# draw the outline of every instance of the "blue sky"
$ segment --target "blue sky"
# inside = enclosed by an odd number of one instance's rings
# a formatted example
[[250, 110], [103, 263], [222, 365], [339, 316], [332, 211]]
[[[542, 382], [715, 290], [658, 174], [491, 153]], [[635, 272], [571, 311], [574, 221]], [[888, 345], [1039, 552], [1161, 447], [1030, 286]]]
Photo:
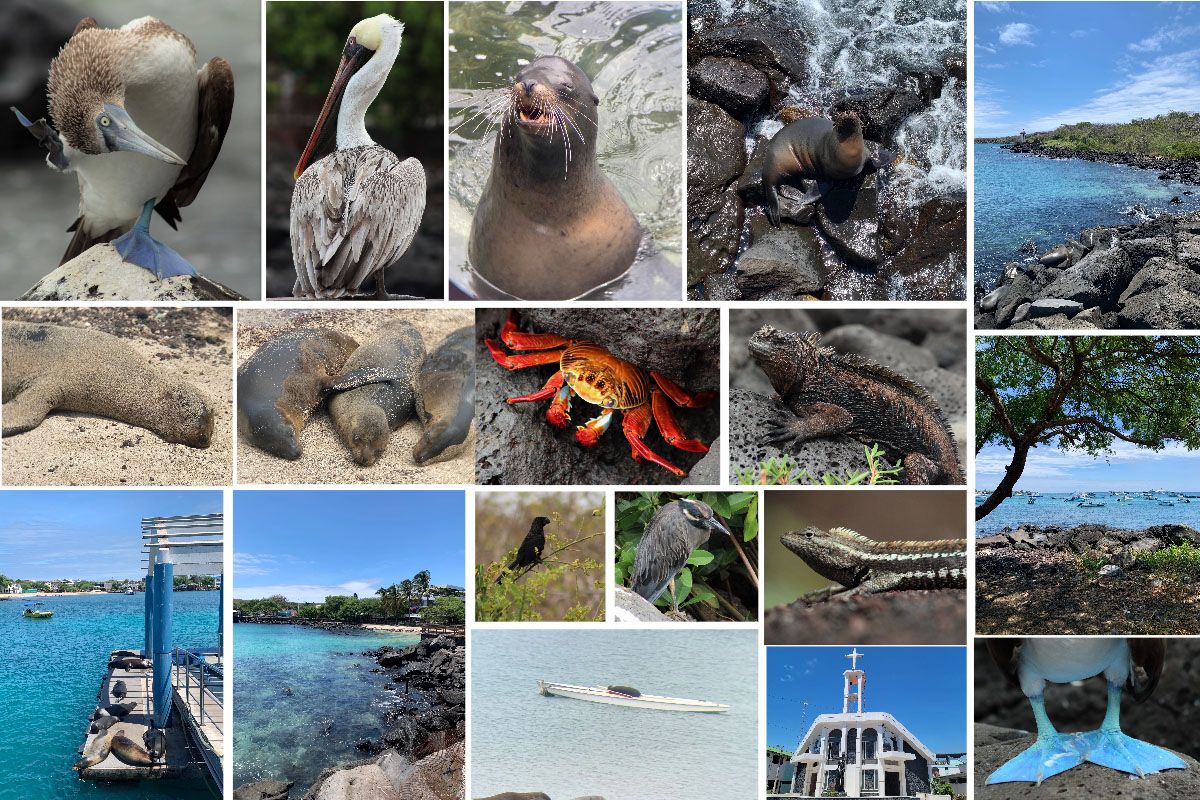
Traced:
[[[1079, 450], [1064, 452], [1052, 444], [1041, 445], [1031, 451], [1025, 468], [1015, 488], [1048, 492], [1086, 490], [1154, 490], [1191, 491], [1200, 490], [1200, 450], [1189, 452], [1178, 443], [1169, 443], [1167, 447], [1158, 452], [1118, 440], [1113, 442], [1113, 453], [1093, 459]], [[992, 490], [1004, 476], [1004, 467], [1012, 461], [1012, 451], [990, 444], [981, 450], [976, 459], [976, 489]]]
[[1189, 2], [975, 2], [974, 120], [976, 136], [1013, 135], [1023, 128], [1029, 132], [1052, 130], [1060, 124], [1082, 122], [1126, 122], [1172, 111], [1200, 112], [1200, 4]]
[[[966, 752], [966, 649], [962, 647], [858, 647], [856, 651], [866, 655], [856, 661], [865, 674], [864, 710], [888, 712], [934, 753], [957, 753]], [[796, 647], [774, 646], [767, 648], [767, 744], [793, 750], [818, 714], [842, 712], [843, 672], [851, 667], [850, 647]]]
[[6, 490], [0, 493], [0, 573], [12, 578], [31, 580], [137, 578], [145, 573], [141, 560], [141, 518], [146, 517], [218, 513], [223, 510], [221, 491], [149, 491], [127, 490], [101, 491], [64, 490], [42, 491]]
[[329, 595], [374, 596], [376, 589], [396, 583], [426, 568], [431, 574], [431, 584], [465, 586], [465, 503], [463, 491], [374, 490], [235, 491], [233, 504], [234, 598], [250, 599], [280, 594], [297, 601], [322, 601]]

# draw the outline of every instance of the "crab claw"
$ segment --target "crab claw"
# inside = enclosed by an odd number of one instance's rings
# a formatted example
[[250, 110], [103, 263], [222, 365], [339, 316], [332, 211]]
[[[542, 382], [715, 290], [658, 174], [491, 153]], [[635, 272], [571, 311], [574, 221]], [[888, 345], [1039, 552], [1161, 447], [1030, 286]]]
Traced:
[[551, 404], [546, 413], [547, 420], [552, 426], [558, 429], [566, 428], [570, 421], [569, 404], [571, 393], [570, 386], [564, 383], [558, 389]]
[[612, 422], [613, 414], [613, 409], [605, 409], [600, 415], [576, 429], [576, 439], [582, 446], [589, 447], [595, 445], [598, 441], [600, 436], [604, 434]]
[[589, 447], [594, 445], [598, 442], [599, 438], [598, 434], [585, 426], [578, 426], [575, 434], [578, 442], [585, 447]]

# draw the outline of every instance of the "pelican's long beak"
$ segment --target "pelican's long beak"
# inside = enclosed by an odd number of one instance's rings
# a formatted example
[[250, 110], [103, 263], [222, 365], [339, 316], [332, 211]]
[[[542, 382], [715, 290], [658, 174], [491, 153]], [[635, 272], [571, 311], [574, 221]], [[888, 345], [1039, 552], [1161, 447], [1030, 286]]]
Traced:
[[347, 83], [374, 55], [374, 51], [360, 44], [354, 44], [346, 47], [326, 99], [314, 128], [294, 172], [294, 178], [299, 178], [309, 164], [310, 160], [328, 138], [330, 132], [336, 128], [337, 114], [334, 110], [339, 108]]
[[120, 150], [143, 154], [172, 164], [185, 165], [187, 162], [169, 149], [157, 142], [138, 127], [123, 108], [106, 101], [103, 105], [103, 112], [97, 120], [102, 136], [110, 152]]

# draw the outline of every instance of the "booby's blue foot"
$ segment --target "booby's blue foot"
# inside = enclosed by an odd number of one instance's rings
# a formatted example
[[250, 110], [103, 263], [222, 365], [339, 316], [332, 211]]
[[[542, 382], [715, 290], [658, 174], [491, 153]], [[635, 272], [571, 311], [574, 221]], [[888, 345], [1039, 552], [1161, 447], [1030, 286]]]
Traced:
[[987, 778], [986, 784], [1009, 782], [1031, 782], [1039, 784], [1044, 780], [1083, 763], [1092, 742], [1088, 734], [1061, 734], [1056, 732], [1040, 733], [1035, 744], [1004, 764]]
[[146, 202], [136, 225], [129, 231], [111, 242], [125, 261], [140, 266], [154, 273], [159, 279], [182, 275], [196, 275], [195, 269], [176, 252], [164, 244], [152, 238], [149, 233], [149, 220], [154, 204], [153, 198]]
[[1183, 769], [1187, 767], [1179, 757], [1164, 749], [1128, 736], [1119, 730], [1107, 731], [1102, 729], [1091, 733], [1093, 740], [1093, 746], [1087, 754], [1086, 760], [1110, 768], [1138, 775], [1144, 775], [1167, 769]]

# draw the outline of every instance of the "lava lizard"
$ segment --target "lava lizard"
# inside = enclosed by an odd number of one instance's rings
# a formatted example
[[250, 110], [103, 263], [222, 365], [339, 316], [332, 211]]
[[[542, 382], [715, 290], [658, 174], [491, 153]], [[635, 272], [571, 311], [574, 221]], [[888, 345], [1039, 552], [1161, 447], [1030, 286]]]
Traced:
[[811, 526], [798, 531], [785, 532], [781, 538], [782, 544], [802, 559], [819, 574], [842, 585], [845, 589], [835, 590], [846, 595], [916, 589], [966, 588], [966, 566], [967, 544], [965, 539], [949, 539], [925, 541], [899, 541], [877, 542], [847, 528], [833, 527], [827, 531]]

